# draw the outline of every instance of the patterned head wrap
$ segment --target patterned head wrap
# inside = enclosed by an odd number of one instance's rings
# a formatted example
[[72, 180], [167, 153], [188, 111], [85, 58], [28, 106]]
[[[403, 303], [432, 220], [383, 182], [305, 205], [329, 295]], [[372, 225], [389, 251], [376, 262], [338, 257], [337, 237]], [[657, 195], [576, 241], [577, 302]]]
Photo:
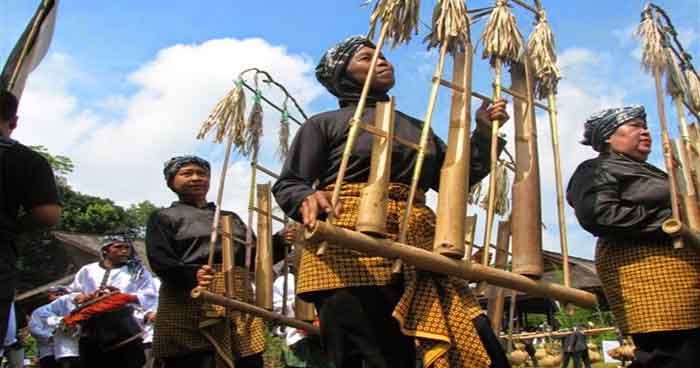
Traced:
[[144, 266], [134, 247], [132, 237], [128, 234], [109, 234], [111, 235], [106, 235], [101, 238], [101, 256], [103, 260], [105, 258], [106, 248], [114, 244], [123, 243], [130, 245], [131, 252], [130, 257], [126, 264], [127, 268], [133, 279], [138, 279], [144, 274]]
[[584, 139], [580, 142], [584, 145], [589, 145], [598, 152], [602, 152], [606, 145], [605, 140], [609, 138], [619, 126], [632, 119], [639, 118], [646, 121], [646, 115], [644, 107], [640, 105], [625, 106], [627, 107], [605, 109], [596, 113], [589, 117], [585, 123], [584, 130]]
[[[341, 106], [359, 99], [360, 93], [363, 85], [349, 76], [346, 72], [347, 66], [352, 57], [364, 46], [377, 48], [370, 40], [363, 36], [358, 35], [347, 38], [326, 51], [321, 58], [315, 70], [317, 79], [330, 93], [339, 98]], [[368, 102], [385, 101], [389, 99], [386, 93], [369, 92]]]
[[179, 169], [188, 164], [195, 164], [204, 168], [208, 172], [210, 172], [210, 165], [208, 161], [199, 157], [192, 155], [186, 155], [184, 156], [177, 156], [172, 158], [164, 163], [163, 173], [166, 181], [170, 183], [173, 178], [177, 173]]
[[70, 291], [70, 289], [68, 287], [59, 285], [53, 285], [55, 286], [50, 286], [47, 290], [48, 293], [69, 293]]

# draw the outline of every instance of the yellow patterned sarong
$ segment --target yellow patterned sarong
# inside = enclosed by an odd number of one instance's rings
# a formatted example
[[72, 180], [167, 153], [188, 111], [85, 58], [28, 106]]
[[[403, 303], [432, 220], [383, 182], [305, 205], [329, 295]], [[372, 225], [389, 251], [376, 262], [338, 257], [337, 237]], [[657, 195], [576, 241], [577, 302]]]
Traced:
[[[416, 353], [423, 358], [424, 366], [437, 368], [488, 367], [491, 361], [471, 320], [483, 313], [480, 306], [472, 294], [467, 281], [416, 270], [413, 266], [404, 265], [405, 291], [395, 309], [393, 314], [399, 323], [403, 334], [416, 337]], [[392, 278], [391, 271], [393, 261], [385, 258], [367, 256], [361, 253], [343, 248], [342, 244], [330, 244], [322, 256], [316, 256], [317, 244], [310, 244], [303, 250], [298, 279], [297, 293], [302, 295], [325, 290], [358, 286], [380, 286], [389, 284]], [[418, 193], [410, 216], [407, 234], [407, 244], [432, 251], [435, 223], [435, 213], [425, 205], [424, 193]], [[342, 184], [340, 199], [342, 206], [342, 214], [330, 223], [354, 231], [361, 191], [365, 183]], [[389, 188], [387, 231], [390, 238], [396, 240], [402, 215], [405, 210], [409, 189], [407, 185], [392, 183]]]
[[[170, 358], [197, 351], [215, 350], [217, 354], [217, 367], [232, 367], [233, 360], [263, 352], [265, 348], [265, 326], [262, 319], [230, 309], [226, 311], [219, 307], [206, 305], [200, 300], [191, 298], [188, 291], [170, 287], [165, 282], [160, 289], [158, 312], [155, 325], [153, 345], [154, 355], [159, 358]], [[253, 303], [254, 297], [247, 270], [241, 267], [234, 267], [234, 278], [235, 298], [248, 303]], [[220, 272], [220, 265], [214, 265], [216, 272], [210, 291], [219, 294], [224, 294], [224, 285], [223, 272]], [[212, 310], [222, 310], [221, 317], [209, 317]]]
[[700, 257], [696, 250], [686, 247], [682, 249], [674, 249], [671, 244], [625, 244], [599, 239], [596, 251], [596, 267], [608, 302], [615, 317], [617, 325], [623, 333], [628, 334], [691, 329], [700, 327]]

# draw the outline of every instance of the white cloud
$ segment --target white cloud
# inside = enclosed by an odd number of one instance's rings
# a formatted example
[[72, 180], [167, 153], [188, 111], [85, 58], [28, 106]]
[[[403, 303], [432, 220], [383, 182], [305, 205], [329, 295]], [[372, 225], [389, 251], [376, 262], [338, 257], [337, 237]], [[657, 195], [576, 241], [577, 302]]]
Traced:
[[[66, 55], [53, 54], [30, 79], [20, 109], [23, 125], [16, 133], [16, 138], [28, 144], [44, 144], [51, 152], [70, 156], [77, 167], [68, 181], [79, 191], [111, 198], [122, 205], [149, 199], [162, 206], [175, 198], [165, 187], [161, 173], [163, 161], [175, 155], [199, 152], [212, 161], [214, 172], [210, 199], [214, 200], [224, 146], [195, 140], [195, 134], [215, 103], [231, 88], [238, 73], [246, 68], [255, 66], [268, 71], [279, 81], [305, 106], [321, 92], [313, 78], [311, 62], [303, 56], [291, 54], [282, 46], [272, 45], [261, 39], [226, 39], [208, 40], [200, 44], [176, 45], [160, 50], [155, 58], [132, 73], [127, 79], [136, 87], [134, 94], [126, 96], [116, 95], [97, 102], [94, 110], [80, 107], [70, 88], [71, 81], [81, 77]], [[250, 184], [250, 174], [248, 162], [234, 155], [227, 177], [225, 205], [243, 214], [247, 208], [247, 195]], [[265, 160], [276, 151], [275, 138], [280, 114], [266, 108], [265, 131], [261, 155]], [[263, 91], [272, 100], [281, 101], [279, 93]], [[280, 166], [270, 161], [269, 166]]]

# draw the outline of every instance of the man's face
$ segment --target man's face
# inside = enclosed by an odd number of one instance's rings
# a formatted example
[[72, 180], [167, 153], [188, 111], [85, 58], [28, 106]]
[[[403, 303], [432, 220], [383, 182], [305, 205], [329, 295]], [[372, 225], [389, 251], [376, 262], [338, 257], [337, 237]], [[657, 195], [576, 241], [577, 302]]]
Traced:
[[173, 178], [171, 184], [173, 190], [177, 193], [182, 196], [198, 198], [201, 197], [205, 197], [208, 192], [210, 183], [210, 173], [204, 168], [196, 164], [187, 164], [180, 168], [177, 173]]
[[15, 116], [8, 121], [4, 120], [0, 120], [0, 134], [5, 137], [9, 138], [14, 130], [17, 126], [18, 117], [16, 116]]
[[607, 141], [612, 151], [623, 154], [639, 161], [645, 161], [651, 152], [652, 139], [645, 121], [639, 118], [635, 118], [626, 122], [617, 128]]
[[115, 265], [125, 264], [129, 259], [131, 255], [131, 246], [127, 243], [123, 243], [114, 243], [105, 248], [105, 258], [107, 259]]
[[[368, 74], [372, 58], [376, 50], [374, 48], [363, 46], [353, 56], [349, 62], [346, 70], [348, 74], [360, 84], [364, 84]], [[386, 92], [392, 88], [395, 82], [393, 65], [380, 54], [379, 58], [377, 62], [375, 76], [370, 84], [373, 91]]]

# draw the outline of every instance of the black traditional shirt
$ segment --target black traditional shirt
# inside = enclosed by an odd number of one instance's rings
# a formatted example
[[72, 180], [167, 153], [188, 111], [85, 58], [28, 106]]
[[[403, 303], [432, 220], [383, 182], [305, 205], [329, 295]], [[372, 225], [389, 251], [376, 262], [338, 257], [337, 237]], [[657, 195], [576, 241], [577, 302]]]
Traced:
[[[156, 211], [150, 218], [147, 227], [146, 238], [147, 256], [152, 270], [161, 278], [164, 283], [174, 284], [184, 289], [190, 289], [196, 286], [196, 271], [208, 262], [209, 250], [209, 243], [215, 208], [215, 204], [209, 203], [205, 208], [200, 208], [181, 202], [174, 202], [170, 207]], [[222, 211], [221, 216], [230, 215], [233, 219], [233, 238], [245, 239], [247, 227], [238, 215], [232, 212]], [[244, 244], [237, 240], [233, 240], [236, 247], [234, 264], [241, 267], [245, 267], [245, 255]], [[273, 235], [274, 255], [278, 256], [283, 253], [281, 249], [284, 245], [281, 237]], [[221, 244], [219, 240], [215, 248], [214, 263], [221, 263]], [[252, 239], [255, 243], [255, 233]]]
[[[350, 105], [334, 111], [322, 113], [312, 117], [304, 123], [297, 133], [292, 143], [279, 178], [272, 189], [277, 202], [286, 214], [298, 221], [302, 221], [298, 209], [304, 198], [311, 194], [318, 188], [323, 188], [335, 182], [346, 141], [349, 128], [349, 121], [355, 111], [355, 105]], [[343, 180], [349, 183], [366, 182], [369, 177], [373, 135], [362, 131], [357, 139]], [[438, 190], [441, 167], [445, 157], [446, 145], [437, 135], [431, 133], [418, 188], [426, 191], [430, 189]], [[410, 185], [417, 156], [415, 149], [394, 142], [392, 150], [390, 182]], [[479, 182], [488, 174], [490, 167], [490, 137], [474, 133], [472, 137], [471, 150], [470, 185]], [[394, 135], [408, 141], [418, 143], [424, 122], [397, 111], [395, 117]], [[362, 122], [374, 122], [375, 108], [371, 106], [365, 109]], [[499, 140], [499, 153], [506, 141]]]
[[579, 165], [569, 182], [567, 190], [567, 200], [573, 208], [581, 226], [595, 236], [613, 240], [669, 240], [661, 230], [662, 223], [671, 216], [670, 192], [667, 174], [654, 166], [645, 162], [636, 161], [617, 153], [602, 153], [596, 158], [585, 161]]

